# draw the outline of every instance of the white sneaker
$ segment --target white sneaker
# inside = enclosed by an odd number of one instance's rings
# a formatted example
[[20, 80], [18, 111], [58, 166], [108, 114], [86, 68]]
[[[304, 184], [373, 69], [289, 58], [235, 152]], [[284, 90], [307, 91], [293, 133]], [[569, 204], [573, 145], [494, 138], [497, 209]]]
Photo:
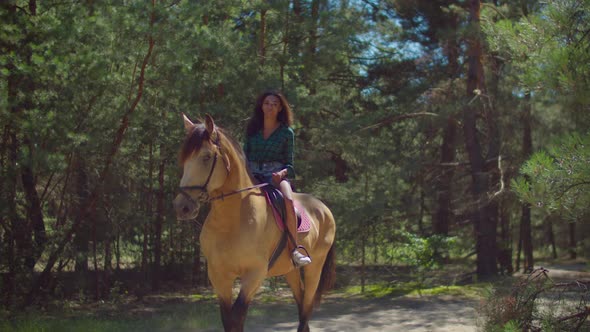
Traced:
[[307, 256], [304, 255], [297, 250], [294, 250], [292, 253], [292, 259], [296, 266], [297, 267], [302, 267], [311, 263], [311, 258]]

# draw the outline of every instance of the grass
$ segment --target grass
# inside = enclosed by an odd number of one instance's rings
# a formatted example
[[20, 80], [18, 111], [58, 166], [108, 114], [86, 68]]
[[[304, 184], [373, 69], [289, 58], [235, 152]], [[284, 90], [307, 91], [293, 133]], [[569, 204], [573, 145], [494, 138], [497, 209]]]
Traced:
[[57, 311], [49, 313], [33, 311], [19, 314], [15, 316], [0, 320], [0, 331], [29, 332], [45, 332], [62, 331], [66, 332], [83, 331], [93, 332], [112, 331], [163, 331], [196, 330], [214, 327], [220, 325], [219, 313], [216, 302], [207, 300], [191, 301], [188, 296], [181, 301], [171, 302], [162, 302], [156, 299], [153, 304], [139, 303], [130, 305], [112, 306], [108, 303], [102, 306], [72, 310]]
[[[113, 331], [155, 331], [219, 330], [221, 325], [219, 311], [215, 297], [211, 291], [199, 289], [152, 294], [139, 299], [132, 295], [128, 294], [113, 298], [111, 302], [88, 303], [83, 300], [60, 300], [47, 305], [45, 310], [10, 314], [0, 309], [0, 331], [13, 331], [17, 332], [40, 331], [88, 331], [92, 332]], [[368, 299], [394, 297], [436, 297], [445, 296], [482, 299], [491, 287], [492, 283], [471, 283], [476, 280], [462, 278], [469, 269], [461, 265], [455, 264], [428, 276], [427, 282], [418, 282], [408, 269], [392, 267], [370, 267], [365, 270], [367, 275], [365, 289], [361, 292], [359, 267], [340, 267], [337, 280], [338, 288], [330, 293], [329, 297], [345, 299], [349, 297], [359, 297]], [[296, 308], [291, 293], [283, 279], [278, 279], [264, 284], [250, 308], [248, 315], [265, 322], [271, 317], [279, 321], [292, 321], [296, 315]], [[290, 310], [286, 312], [277, 311], [275, 304], [281, 304]], [[503, 279], [492, 281], [496, 287], [509, 280]], [[455, 285], [467, 282], [467, 285]]]
[[351, 286], [344, 288], [341, 292], [347, 295], [360, 295], [364, 297], [371, 298], [410, 296], [442, 296], [446, 295], [453, 296], [458, 296], [470, 298], [480, 298], [485, 295], [487, 291], [491, 286], [489, 283], [482, 283], [459, 286], [443, 286], [425, 287], [416, 282], [406, 282], [402, 283], [376, 283], [366, 285], [363, 293], [361, 286]]

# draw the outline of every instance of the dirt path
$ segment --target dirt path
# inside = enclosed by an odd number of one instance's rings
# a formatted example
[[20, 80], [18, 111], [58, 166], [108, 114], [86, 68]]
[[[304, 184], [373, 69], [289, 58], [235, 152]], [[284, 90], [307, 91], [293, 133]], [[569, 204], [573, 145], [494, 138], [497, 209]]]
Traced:
[[[315, 313], [310, 325], [313, 332], [365, 331], [370, 332], [405, 331], [450, 331], [476, 331], [475, 321], [477, 301], [460, 298], [444, 297], [431, 297], [413, 298], [404, 297], [400, 298], [380, 299], [346, 298], [328, 298]], [[253, 304], [246, 325], [246, 331], [266, 332], [277, 331], [295, 331], [297, 327], [297, 312], [294, 304]]]
[[[477, 300], [448, 296], [408, 297], [402, 297], [371, 299], [356, 297], [329, 296], [315, 312], [310, 324], [312, 331], [317, 332], [361, 331], [366, 332], [387, 332], [392, 331], [415, 332], [459, 332], [476, 331]], [[283, 303], [275, 304], [266, 304], [252, 303], [246, 325], [246, 331], [262, 332], [293, 331], [297, 330], [297, 311], [295, 305]], [[590, 279], [590, 272], [579, 272], [585, 265], [581, 266], [548, 266], [550, 277], [557, 279]]]

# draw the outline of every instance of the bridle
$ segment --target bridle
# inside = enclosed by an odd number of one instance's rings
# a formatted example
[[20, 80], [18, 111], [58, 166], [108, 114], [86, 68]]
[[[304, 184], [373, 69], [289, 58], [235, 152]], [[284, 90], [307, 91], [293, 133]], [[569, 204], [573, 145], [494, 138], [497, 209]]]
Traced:
[[[208, 196], [207, 191], [207, 187], [210, 181], [216, 165], [218, 157], [217, 151], [214, 155], [212, 164], [208, 175], [206, 180], [203, 185], [183, 186], [179, 187], [181, 194], [194, 203], [196, 203], [192, 198], [187, 192], [187, 190], [198, 190], [204, 193]], [[213, 142], [220, 152], [221, 148], [219, 142], [219, 136], [216, 141]], [[202, 195], [199, 196], [202, 197]], [[201, 200], [203, 199], [198, 199]]]
[[[201, 191], [201, 193], [206, 195], [207, 199], [202, 199], [203, 195], [198, 196], [200, 201], [211, 201], [224, 198], [241, 192], [258, 188], [263, 187], [269, 185], [268, 183], [263, 183], [240, 189], [234, 191], [226, 194], [221, 194], [217, 196], [213, 197], [209, 197], [207, 190], [207, 187], [210, 181], [216, 165], [218, 157], [218, 153], [216, 152], [213, 158], [213, 161], [209, 173], [205, 182], [203, 185], [183, 186], [179, 186], [180, 193], [189, 200], [194, 203], [196, 203], [193, 199], [188, 193], [187, 190], [197, 190]], [[219, 155], [221, 152], [221, 148], [219, 140], [217, 136], [217, 140], [213, 142], [219, 151]]]

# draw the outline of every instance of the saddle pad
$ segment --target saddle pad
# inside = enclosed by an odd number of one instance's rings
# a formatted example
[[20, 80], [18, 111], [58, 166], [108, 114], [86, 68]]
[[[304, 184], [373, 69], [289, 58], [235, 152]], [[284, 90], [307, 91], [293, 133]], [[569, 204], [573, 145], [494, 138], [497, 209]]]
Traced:
[[[311, 219], [304, 207], [297, 201], [295, 199], [294, 204], [297, 213], [301, 220], [300, 224], [298, 225], [297, 232], [300, 233], [308, 232], [311, 227]], [[264, 191], [267, 202], [271, 207], [278, 227], [282, 232], [284, 229], [284, 223], [279, 213], [272, 203], [268, 193]]]

